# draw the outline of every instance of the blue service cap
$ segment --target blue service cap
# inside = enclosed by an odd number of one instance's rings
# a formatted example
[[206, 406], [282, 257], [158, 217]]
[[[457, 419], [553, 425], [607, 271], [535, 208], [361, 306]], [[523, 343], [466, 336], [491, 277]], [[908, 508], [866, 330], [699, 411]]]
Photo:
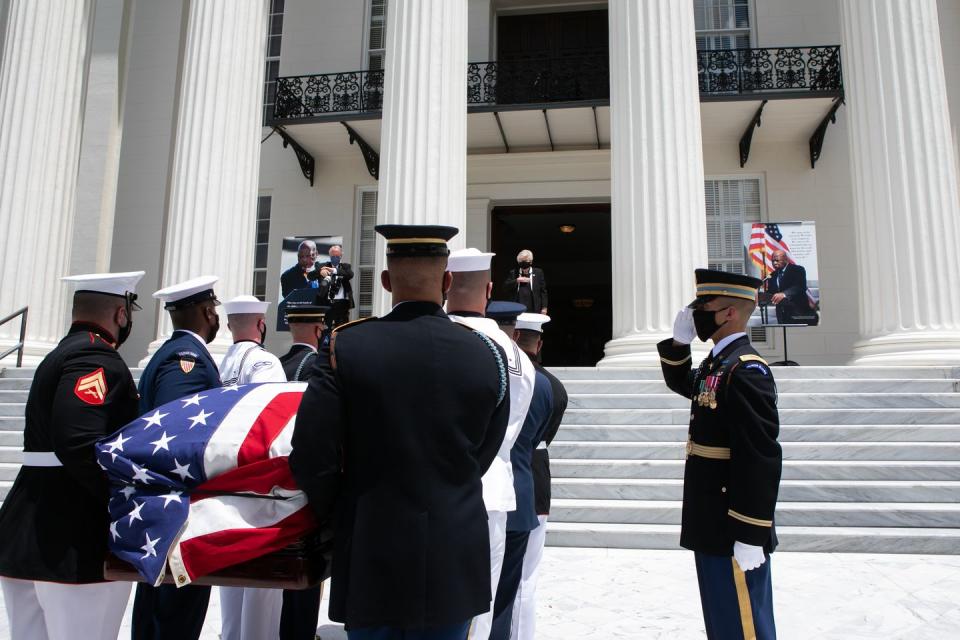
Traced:
[[516, 302], [506, 301], [490, 301], [486, 310], [486, 317], [491, 318], [502, 324], [508, 324], [515, 323], [520, 314], [524, 313], [528, 310], [525, 305]]

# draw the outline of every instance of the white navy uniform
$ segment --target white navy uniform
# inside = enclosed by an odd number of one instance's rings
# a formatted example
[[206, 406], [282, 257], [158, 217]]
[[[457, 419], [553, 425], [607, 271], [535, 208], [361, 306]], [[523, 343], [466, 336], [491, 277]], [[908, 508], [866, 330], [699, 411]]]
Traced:
[[[505, 546], [507, 513], [516, 509], [516, 498], [510, 452], [520, 432], [532, 398], [535, 378], [535, 370], [527, 355], [501, 330], [496, 321], [488, 318], [456, 315], [455, 311], [449, 317], [486, 335], [503, 348], [506, 354], [509, 377], [510, 407], [509, 419], [506, 433], [496, 458], [482, 478], [484, 503], [488, 513], [488, 523], [491, 551], [491, 597], [494, 598], [502, 567]], [[492, 623], [492, 601], [491, 610], [475, 618], [470, 636], [471, 640], [485, 640], [489, 635]]]
[[[221, 635], [222, 640], [259, 640], [278, 637], [284, 592], [279, 589], [232, 587], [220, 587], [222, 628]], [[222, 381], [224, 386], [287, 381], [286, 375], [278, 357], [267, 351], [258, 342], [243, 340], [233, 344], [226, 353], [220, 367]], [[241, 296], [223, 304], [229, 317], [233, 313], [263, 313], [268, 305], [250, 296]]]
[[[222, 627], [221, 640], [256, 640], [264, 638], [274, 638], [278, 636], [282, 606], [282, 590], [278, 589], [235, 587], [220, 587]], [[286, 382], [286, 376], [278, 358], [254, 341], [240, 341], [231, 346], [221, 363], [221, 375], [224, 386], [271, 382]]]

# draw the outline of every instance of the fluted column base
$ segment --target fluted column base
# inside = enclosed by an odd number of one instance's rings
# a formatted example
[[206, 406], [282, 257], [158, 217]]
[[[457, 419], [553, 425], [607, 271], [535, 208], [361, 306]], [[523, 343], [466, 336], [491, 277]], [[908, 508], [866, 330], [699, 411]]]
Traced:
[[960, 366], [960, 331], [905, 331], [866, 339], [855, 343], [851, 364], [859, 366]]

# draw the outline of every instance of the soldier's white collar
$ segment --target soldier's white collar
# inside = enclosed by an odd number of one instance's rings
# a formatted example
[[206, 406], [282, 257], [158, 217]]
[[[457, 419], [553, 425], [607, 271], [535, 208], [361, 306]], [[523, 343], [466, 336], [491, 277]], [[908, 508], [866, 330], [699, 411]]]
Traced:
[[299, 342], [295, 342], [290, 346], [292, 347], [300, 345], [301, 346], [305, 346], [309, 348], [314, 352], [317, 352], [317, 348], [312, 345], [308, 343]]
[[734, 341], [747, 335], [745, 332], [737, 332], [726, 337], [717, 342], [711, 351], [711, 355], [715, 357], [727, 346]]

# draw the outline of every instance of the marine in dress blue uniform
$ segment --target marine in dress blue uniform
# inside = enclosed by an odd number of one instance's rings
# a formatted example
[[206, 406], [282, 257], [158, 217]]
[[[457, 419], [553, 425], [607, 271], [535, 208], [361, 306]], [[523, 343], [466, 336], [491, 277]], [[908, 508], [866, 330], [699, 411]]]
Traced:
[[137, 397], [133, 377], [116, 349], [130, 333], [136, 296], [135, 289], [144, 271], [113, 274], [90, 274], [63, 278], [75, 287], [70, 331], [37, 367], [26, 403], [23, 463], [0, 511], [0, 576], [9, 624], [10, 639], [17, 640], [44, 640], [54, 638], [116, 639], [131, 585], [103, 581], [103, 560], [107, 550], [107, 480], [94, 459], [94, 443], [137, 417]]
[[[782, 451], [777, 439], [779, 428], [776, 385], [769, 366], [750, 344], [745, 330], [761, 281], [744, 275], [701, 269], [696, 272], [697, 298], [676, 317], [674, 337], [657, 344], [664, 378], [669, 388], [692, 401], [684, 479], [681, 545], [694, 551], [707, 638], [727, 640], [775, 638], [769, 555], [777, 545], [774, 517], [782, 466]], [[694, 336], [715, 342], [710, 355], [694, 371], [689, 344]]]
[[[553, 393], [549, 379], [542, 372], [536, 371], [533, 394], [524, 423], [510, 453], [516, 496], [516, 510], [507, 513], [507, 531], [503, 564], [494, 602], [494, 617], [490, 635], [491, 640], [508, 640], [511, 632], [513, 605], [521, 581], [523, 562], [530, 533], [540, 525], [535, 505], [534, 480], [532, 470], [533, 452], [539, 444], [548, 428], [553, 408]], [[491, 302], [486, 314], [496, 320], [508, 335], [514, 335], [517, 317], [527, 309], [524, 305], [510, 302]]]
[[321, 352], [298, 411], [288, 464], [321, 522], [333, 519], [335, 528], [329, 618], [344, 622], [350, 640], [465, 640], [470, 620], [490, 606], [489, 544], [481, 478], [497, 454], [507, 426], [510, 407], [508, 378], [503, 350], [486, 336], [451, 321], [439, 305], [452, 277], [444, 271], [449, 251], [445, 242], [457, 232], [452, 227], [381, 225], [376, 230], [387, 239], [387, 270], [380, 276], [386, 290], [393, 292], [394, 309], [384, 317], [342, 325], [333, 332], [328, 350]]
[[[219, 371], [206, 346], [218, 334], [219, 322], [215, 307], [219, 304], [213, 289], [217, 277], [203, 276], [154, 292], [153, 297], [164, 302], [173, 322], [174, 330], [170, 338], [156, 351], [141, 375], [139, 384], [141, 416], [165, 403], [221, 386]], [[155, 587], [138, 582], [132, 617], [132, 640], [189, 640], [199, 638], [205, 618], [211, 587], [192, 585], [180, 588], [170, 585]]]

